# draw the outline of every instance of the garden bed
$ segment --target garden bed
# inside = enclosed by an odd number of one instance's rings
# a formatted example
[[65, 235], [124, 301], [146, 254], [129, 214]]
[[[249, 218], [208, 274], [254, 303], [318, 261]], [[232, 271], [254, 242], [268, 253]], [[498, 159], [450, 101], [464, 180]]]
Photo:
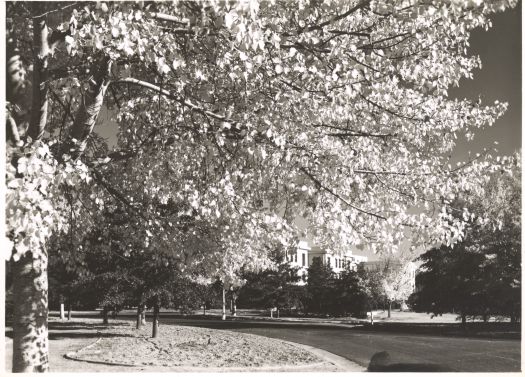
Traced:
[[144, 326], [139, 330], [135, 329], [132, 321], [126, 321], [110, 327], [100, 332], [100, 339], [88, 346], [68, 355], [74, 359], [93, 362], [134, 366], [143, 366], [222, 369], [249, 368], [253, 369], [264, 368], [272, 368], [314, 365], [324, 363], [322, 359], [302, 348], [282, 341], [265, 337], [222, 330], [172, 325], [160, 325], [159, 330], [159, 337], [151, 339], [151, 323]]

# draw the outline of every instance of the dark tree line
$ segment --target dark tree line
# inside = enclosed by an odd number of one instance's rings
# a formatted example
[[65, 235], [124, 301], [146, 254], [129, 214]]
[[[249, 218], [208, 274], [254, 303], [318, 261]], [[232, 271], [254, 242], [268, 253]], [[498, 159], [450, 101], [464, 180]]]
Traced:
[[511, 173], [495, 173], [482, 194], [457, 199], [456, 208], [468, 208], [471, 213], [478, 214], [489, 219], [489, 223], [477, 221], [475, 217], [470, 223], [464, 239], [452, 247], [444, 246], [433, 248], [421, 256], [422, 266], [421, 272], [417, 277], [418, 290], [410, 300], [416, 310], [429, 312], [437, 315], [448, 312], [458, 312], [464, 324], [468, 317], [487, 319], [491, 316], [509, 317], [512, 323], [518, 321], [521, 315], [521, 170], [518, 154]]

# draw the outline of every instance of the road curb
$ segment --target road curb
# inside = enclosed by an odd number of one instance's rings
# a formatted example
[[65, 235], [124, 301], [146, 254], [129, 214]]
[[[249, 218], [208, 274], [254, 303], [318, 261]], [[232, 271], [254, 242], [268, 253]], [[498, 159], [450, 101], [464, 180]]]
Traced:
[[283, 340], [283, 342], [288, 343], [297, 347], [300, 347], [310, 352], [332, 364], [333, 364], [339, 369], [338, 372], [361, 372], [366, 371], [367, 368], [360, 365], [343, 357], [322, 349], [307, 345], [304, 344], [286, 341]]

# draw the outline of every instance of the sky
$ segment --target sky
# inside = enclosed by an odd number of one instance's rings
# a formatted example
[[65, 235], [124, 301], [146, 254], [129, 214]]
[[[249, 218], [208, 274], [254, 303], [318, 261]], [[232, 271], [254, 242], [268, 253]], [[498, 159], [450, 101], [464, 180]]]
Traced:
[[[503, 155], [509, 155], [521, 149], [522, 134], [521, 127], [522, 84], [521, 57], [522, 43], [521, 20], [521, 1], [517, 6], [504, 12], [492, 15], [493, 27], [487, 31], [481, 29], [473, 31], [470, 40], [470, 47], [469, 54], [479, 55], [482, 63], [482, 68], [473, 72], [473, 79], [462, 79], [458, 88], [453, 88], [448, 92], [451, 97], [477, 100], [480, 95], [484, 104], [491, 104], [496, 100], [509, 103], [509, 107], [504, 116], [497, 120], [493, 126], [476, 132], [474, 140], [470, 142], [460, 139], [452, 158], [452, 162], [468, 160], [469, 152], [473, 155], [478, 152], [482, 152], [484, 148], [497, 148], [498, 154]], [[110, 145], [115, 143], [116, 124], [111, 120], [112, 112], [106, 111], [101, 114], [96, 130], [100, 135], [109, 139]], [[371, 261], [379, 257], [365, 250], [359, 250], [354, 253], [368, 256]], [[497, 146], [493, 145], [495, 141], [499, 142]]]
[[475, 55], [479, 55], [482, 63], [482, 69], [474, 71], [474, 79], [461, 79], [459, 88], [453, 88], [449, 94], [457, 98], [466, 98], [477, 100], [480, 95], [483, 103], [489, 104], [497, 100], [501, 102], [508, 102], [509, 107], [505, 115], [499, 119], [492, 127], [479, 131], [471, 144], [465, 141], [459, 142], [453, 158], [463, 161], [468, 155], [468, 151], [481, 152], [484, 147], [490, 148], [494, 145], [494, 141], [498, 141], [498, 150], [500, 154], [508, 155], [521, 148], [521, 107], [522, 103], [521, 92], [521, 54], [522, 44], [521, 21], [521, 2], [514, 8], [492, 16], [493, 26], [488, 32], [480, 29], [473, 32], [470, 39], [471, 46], [469, 53]]

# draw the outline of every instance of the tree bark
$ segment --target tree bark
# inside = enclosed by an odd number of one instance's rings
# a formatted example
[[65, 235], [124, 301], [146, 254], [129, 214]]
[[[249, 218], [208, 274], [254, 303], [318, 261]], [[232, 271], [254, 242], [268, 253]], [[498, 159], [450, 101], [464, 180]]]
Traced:
[[153, 319], [152, 334], [152, 338], [157, 338], [158, 334], [158, 326], [159, 310], [159, 306], [158, 299], [156, 299], [153, 309]]
[[391, 312], [392, 302], [390, 299], [388, 302], [388, 318], [391, 318]]
[[60, 304], [60, 319], [63, 320], [65, 319], [65, 315], [64, 304], [62, 301]]
[[73, 157], [78, 157], [85, 149], [88, 138], [92, 132], [101, 109], [106, 91], [110, 83], [108, 76], [111, 69], [111, 61], [109, 57], [104, 56], [97, 64], [97, 66], [91, 71], [95, 72], [93, 79], [90, 82], [90, 87], [82, 96], [80, 106], [75, 116], [71, 131], [69, 149], [64, 153], [72, 153]]
[[203, 314], [206, 315], [206, 305], [204, 302], [203, 309]]
[[137, 307], [136, 322], [136, 329], [140, 329], [142, 324], [142, 306], [140, 303]]
[[226, 320], [226, 291], [223, 287], [222, 294], [222, 320]]
[[13, 322], [13, 359], [12, 372], [22, 372], [26, 373], [37, 372], [47, 372], [49, 368], [48, 353], [48, 302], [47, 255], [43, 253], [36, 257], [29, 253], [13, 264], [14, 317]]
[[70, 301], [68, 301], [68, 320], [71, 320], [72, 316], [72, 306]]
[[[49, 30], [47, 25], [45, 16], [33, 19], [33, 67], [32, 90], [32, 107], [28, 135], [34, 140], [39, 140], [43, 135], [47, 121], [48, 105], [48, 97], [47, 99], [48, 87], [47, 79], [48, 73], [48, 59], [50, 51], [48, 40], [49, 34]], [[45, 5], [41, 3], [33, 3], [33, 12], [41, 13], [45, 9]]]

